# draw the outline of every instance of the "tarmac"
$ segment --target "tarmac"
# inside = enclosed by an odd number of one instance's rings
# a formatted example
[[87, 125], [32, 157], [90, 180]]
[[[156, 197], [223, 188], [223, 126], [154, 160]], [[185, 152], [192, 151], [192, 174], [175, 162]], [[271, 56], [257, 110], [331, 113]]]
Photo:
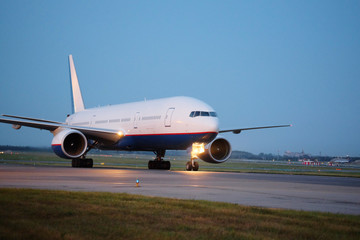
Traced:
[[[43, 189], [77, 191], [125, 193], [193, 200], [204, 200], [233, 203], [242, 205], [263, 207], [326, 212], [360, 215], [360, 178], [313, 176], [274, 174], [208, 172], [149, 170], [125, 169], [97, 168], [46, 167], [40, 166], [10, 165], [4, 164], [0, 166], [0, 188], [22, 188]], [[136, 187], [136, 180], [140, 181]]]

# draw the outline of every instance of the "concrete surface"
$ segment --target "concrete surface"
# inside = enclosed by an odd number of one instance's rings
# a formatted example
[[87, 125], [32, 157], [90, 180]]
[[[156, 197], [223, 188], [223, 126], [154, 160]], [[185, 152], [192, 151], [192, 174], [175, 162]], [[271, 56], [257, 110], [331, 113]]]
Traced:
[[[117, 192], [184, 199], [206, 200], [241, 204], [242, 205], [326, 212], [352, 214], [360, 215], [360, 178], [288, 175], [270, 174], [234, 173], [173, 171], [149, 170], [107, 169], [103, 168], [83, 169], [67, 167], [40, 167], [0, 164], [0, 187], [7, 187], [62, 190], [79, 191], [92, 191]], [[140, 181], [140, 187], [136, 187], [136, 178]]]

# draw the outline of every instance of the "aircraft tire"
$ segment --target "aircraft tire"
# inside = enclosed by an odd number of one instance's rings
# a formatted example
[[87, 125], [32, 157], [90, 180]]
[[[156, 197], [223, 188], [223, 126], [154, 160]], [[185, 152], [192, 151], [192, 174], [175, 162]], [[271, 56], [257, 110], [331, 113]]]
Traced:
[[198, 162], [194, 162], [193, 171], [198, 171], [199, 167], [199, 163]]
[[188, 161], [186, 164], [186, 171], [191, 171], [193, 169], [191, 161]]
[[154, 161], [150, 160], [148, 163], [148, 169], [154, 169]]
[[93, 160], [91, 159], [72, 159], [72, 167], [77, 168], [92, 168], [93, 166]]
[[163, 167], [165, 167], [162, 169], [166, 170], [170, 170], [171, 166], [171, 165], [170, 161], [164, 161]]
[[92, 168], [93, 166], [93, 159], [84, 159], [82, 160], [84, 165], [82, 166], [85, 168]]
[[170, 161], [156, 161], [150, 160], [148, 163], [148, 169], [153, 169], [166, 170], [170, 170], [171, 166], [171, 165]]
[[72, 161], [71, 165], [73, 168], [76, 167], [75, 164], [75, 159], [72, 159]]
[[79, 160], [77, 159], [72, 159], [72, 167], [75, 168], [79, 167]]

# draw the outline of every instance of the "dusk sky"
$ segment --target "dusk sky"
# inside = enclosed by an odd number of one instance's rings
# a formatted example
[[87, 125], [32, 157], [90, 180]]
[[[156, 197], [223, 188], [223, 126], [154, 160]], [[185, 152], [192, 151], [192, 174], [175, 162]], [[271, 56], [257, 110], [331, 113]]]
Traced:
[[[2, 0], [0, 4], [0, 114], [11, 114], [60, 121], [64, 121], [71, 108], [68, 55], [73, 55], [86, 108], [174, 96], [190, 96], [200, 99], [212, 106], [220, 116], [220, 129], [228, 129], [283, 124], [294, 124], [292, 128], [285, 128], [249, 131], [236, 135], [229, 133], [222, 135], [230, 141], [234, 150], [282, 154], [287, 150], [295, 152], [304, 151], [315, 155], [360, 156], [360, 1], [148, 1], [26, 1]], [[17, 131], [7, 124], [0, 123], [0, 145], [13, 145], [50, 147], [52, 136], [51, 132], [24, 127]]]

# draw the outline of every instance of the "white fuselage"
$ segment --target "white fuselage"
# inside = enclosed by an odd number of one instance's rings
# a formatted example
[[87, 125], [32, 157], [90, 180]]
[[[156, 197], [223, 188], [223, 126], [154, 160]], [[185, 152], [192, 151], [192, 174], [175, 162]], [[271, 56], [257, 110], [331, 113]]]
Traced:
[[[109, 106], [89, 109], [70, 115], [66, 120], [67, 124], [72, 125], [104, 129], [118, 130], [124, 132], [124, 136], [117, 144], [102, 144], [99, 148], [119, 150], [145, 150], [168, 149], [185, 149], [191, 146], [195, 142], [203, 142], [207, 143], [213, 140], [218, 133], [218, 118], [214, 115], [214, 111], [211, 107], [200, 100], [188, 97], [173, 97], [160, 99]], [[196, 111], [199, 116], [195, 116]], [[189, 115], [193, 112], [192, 116]]]

